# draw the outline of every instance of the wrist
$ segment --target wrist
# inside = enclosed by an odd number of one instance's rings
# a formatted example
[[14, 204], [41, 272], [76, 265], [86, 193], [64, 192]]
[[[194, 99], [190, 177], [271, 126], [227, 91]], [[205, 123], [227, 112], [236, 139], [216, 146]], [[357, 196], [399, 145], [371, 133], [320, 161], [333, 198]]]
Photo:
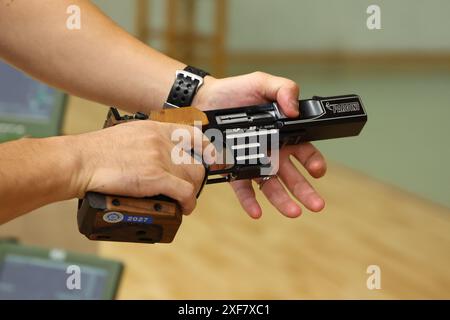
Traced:
[[215, 83], [219, 80], [209, 75], [207, 75], [204, 79], [203, 85], [201, 86], [195, 95], [193, 101], [192, 100], [192, 105], [200, 110], [204, 110], [208, 109], [208, 107], [213, 102], [209, 101], [211, 98], [211, 88], [213, 88]]
[[82, 173], [87, 169], [86, 156], [86, 148], [85, 150], [81, 137], [84, 135], [77, 136], [62, 136], [53, 138], [57, 148], [62, 151], [60, 154], [61, 156], [60, 163], [62, 163], [62, 172], [61, 177], [64, 177], [64, 183], [67, 193], [65, 196], [66, 199], [79, 198], [83, 197], [88, 183], [85, 179], [86, 175]]

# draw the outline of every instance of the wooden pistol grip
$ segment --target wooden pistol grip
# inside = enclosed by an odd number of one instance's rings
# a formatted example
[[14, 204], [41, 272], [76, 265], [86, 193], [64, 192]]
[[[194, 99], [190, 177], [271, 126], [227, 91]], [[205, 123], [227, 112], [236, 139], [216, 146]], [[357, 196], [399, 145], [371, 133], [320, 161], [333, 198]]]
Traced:
[[80, 204], [78, 212], [78, 224], [80, 232], [92, 240], [119, 241], [128, 242], [151, 243], [168, 243], [172, 242], [179, 227], [182, 221], [182, 215], [181, 210], [177, 202], [167, 197], [159, 196], [148, 198], [136, 198], [106, 195], [98, 193], [89, 192]]
[[164, 109], [157, 111], [152, 111], [149, 116], [151, 120], [162, 122], [180, 124], [193, 126], [194, 124], [198, 124], [203, 127], [209, 124], [208, 118], [206, 114], [200, 110], [194, 107], [184, 107], [182, 108]]

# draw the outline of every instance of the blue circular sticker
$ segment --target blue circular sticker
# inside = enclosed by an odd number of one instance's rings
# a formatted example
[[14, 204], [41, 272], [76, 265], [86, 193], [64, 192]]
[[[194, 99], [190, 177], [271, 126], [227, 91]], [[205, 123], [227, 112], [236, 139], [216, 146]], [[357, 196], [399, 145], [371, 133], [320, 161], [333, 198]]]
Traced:
[[120, 222], [124, 219], [124, 215], [118, 212], [108, 212], [103, 215], [103, 219], [105, 222], [112, 223], [116, 223]]

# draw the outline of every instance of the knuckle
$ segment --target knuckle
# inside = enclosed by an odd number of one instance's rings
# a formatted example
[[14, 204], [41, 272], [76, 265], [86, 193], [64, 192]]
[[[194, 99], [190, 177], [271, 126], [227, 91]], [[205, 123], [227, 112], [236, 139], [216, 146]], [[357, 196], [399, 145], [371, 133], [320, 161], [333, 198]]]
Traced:
[[294, 91], [299, 92], [299, 86], [297, 83], [290, 79], [284, 78], [280, 78], [280, 84], [286, 89], [290, 91]]
[[288, 86], [289, 88], [298, 92], [300, 89], [299, 85], [295, 82], [291, 80], [288, 80]]
[[252, 73], [253, 76], [257, 78], [265, 78], [269, 75], [267, 73], [260, 71], [256, 71]]
[[148, 142], [152, 144], [152, 147], [158, 150], [158, 151], [162, 151], [163, 149], [162, 147], [166, 145], [167, 143], [167, 139], [158, 131], [154, 132], [152, 132], [148, 134]]
[[153, 166], [161, 166], [161, 162], [164, 158], [164, 154], [163, 150], [159, 144], [152, 143], [155, 141], [150, 141], [146, 140], [146, 143], [143, 148], [140, 148], [140, 156]]
[[147, 121], [136, 121], [132, 122], [137, 124], [136, 125], [140, 126], [141, 129], [149, 132], [156, 133], [160, 131], [160, 123], [159, 123], [155, 121], [151, 121], [145, 120]]
[[150, 128], [157, 128], [161, 126], [161, 123], [157, 121], [145, 120], [147, 121], [136, 121], [142, 124], [144, 126], [146, 126]]
[[145, 158], [149, 160], [152, 164], [156, 164], [159, 158], [160, 152], [159, 148], [147, 148], [146, 152], [145, 153]]
[[263, 76], [268, 75], [264, 72], [259, 70], [255, 71], [252, 73], [252, 74], [256, 76]]

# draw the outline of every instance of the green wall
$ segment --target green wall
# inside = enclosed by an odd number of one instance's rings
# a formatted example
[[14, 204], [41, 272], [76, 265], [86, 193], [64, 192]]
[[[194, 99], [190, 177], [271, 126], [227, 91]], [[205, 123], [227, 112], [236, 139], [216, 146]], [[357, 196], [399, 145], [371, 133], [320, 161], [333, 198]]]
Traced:
[[[446, 0], [278, 0], [229, 0], [229, 25], [228, 46], [230, 50], [319, 50], [323, 49], [340, 51], [355, 50], [383, 51], [388, 50], [450, 50], [450, 1]], [[103, 10], [127, 30], [133, 33], [133, 21], [135, 4], [135, 0], [94, 0]], [[210, 14], [214, 6], [214, 0], [198, 0], [199, 18], [196, 25], [206, 34], [213, 24], [213, 18]], [[366, 26], [366, 8], [373, 3], [381, 7], [382, 30], [368, 30]], [[165, 0], [151, 0], [152, 5], [150, 12], [153, 26], [160, 27], [164, 24]]]
[[[450, 1], [446, 0], [340, 0], [236, 0], [231, 2], [230, 47], [236, 50], [256, 49], [269, 50], [318, 50], [323, 49], [340, 51], [355, 50], [383, 51], [388, 50], [422, 50], [443, 49], [450, 50]], [[372, 4], [378, 4], [381, 9], [382, 30], [368, 30], [366, 24], [367, 17], [366, 8]]]

